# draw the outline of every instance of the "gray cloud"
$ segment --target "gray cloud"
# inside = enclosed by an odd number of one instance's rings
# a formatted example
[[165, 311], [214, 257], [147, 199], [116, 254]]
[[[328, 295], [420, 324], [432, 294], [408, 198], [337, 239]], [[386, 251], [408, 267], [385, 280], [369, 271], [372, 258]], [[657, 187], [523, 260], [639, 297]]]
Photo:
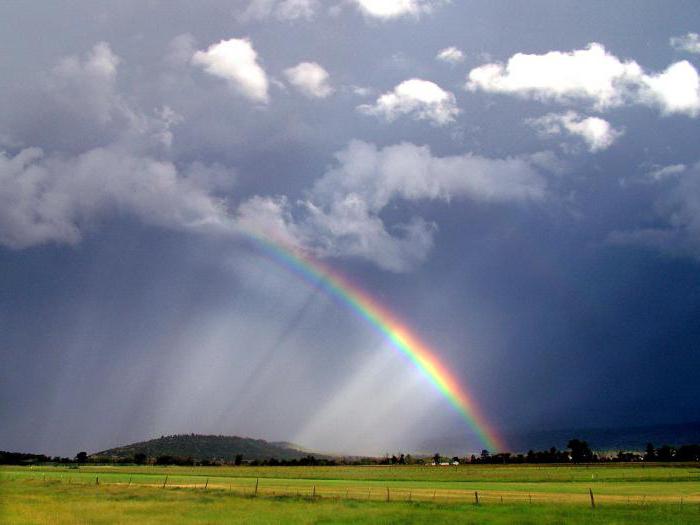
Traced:
[[546, 197], [546, 179], [537, 167], [535, 159], [523, 158], [491, 159], [471, 154], [447, 157], [435, 157], [428, 147], [405, 143], [378, 149], [376, 145], [360, 141], [354, 141], [336, 155], [338, 165], [329, 171], [315, 183], [307, 198], [292, 207], [287, 199], [256, 197], [239, 207], [239, 220], [248, 228], [265, 232], [290, 244], [307, 247], [322, 257], [357, 257], [372, 261], [390, 271], [408, 271], [425, 259], [432, 247], [435, 225], [415, 216], [407, 223], [394, 224], [389, 230], [379, 215], [392, 202], [429, 200], [446, 202], [463, 199], [495, 203], [539, 201]]
[[216, 231], [225, 227], [227, 220], [224, 203], [212, 197], [206, 190], [212, 186], [209, 168], [199, 165], [194, 166], [191, 177], [180, 173], [172, 163], [145, 156], [140, 156], [113, 146], [113, 148], [96, 148], [72, 158], [55, 155], [46, 156], [39, 148], [26, 148], [13, 157], [0, 154], [0, 243], [13, 248], [21, 248], [49, 242], [76, 243], [82, 238], [84, 231], [91, 229], [110, 215], [128, 214], [137, 217], [145, 223], [164, 227], [206, 231]]
[[663, 188], [657, 195], [654, 205], [655, 214], [663, 224], [655, 227], [645, 227], [627, 231], [614, 231], [607, 237], [610, 243], [620, 245], [634, 245], [650, 247], [675, 256], [690, 256], [700, 261], [700, 162], [690, 167], [682, 165], [673, 165], [655, 170], [649, 176]]

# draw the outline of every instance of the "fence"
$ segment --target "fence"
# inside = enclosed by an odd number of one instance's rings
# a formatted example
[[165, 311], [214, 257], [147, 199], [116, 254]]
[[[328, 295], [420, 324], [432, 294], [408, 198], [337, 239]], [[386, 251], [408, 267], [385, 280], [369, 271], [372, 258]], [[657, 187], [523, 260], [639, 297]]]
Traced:
[[379, 482], [367, 484], [354, 483], [340, 486], [336, 483], [311, 482], [306, 480], [271, 478], [246, 478], [179, 475], [92, 473], [48, 473], [16, 472], [0, 474], [0, 480], [48, 485], [69, 485], [117, 488], [146, 488], [166, 490], [201, 490], [247, 497], [329, 499], [340, 500], [404, 502], [469, 503], [476, 505], [530, 504], [580, 504], [595, 508], [601, 504], [647, 505], [653, 503], [662, 503], [683, 505], [700, 504], [700, 494], [671, 495], [637, 494], [633, 495], [596, 493], [592, 486], [581, 492], [555, 492], [515, 490], [475, 490], [471, 488], [458, 489], [432, 488], [413, 486], [386, 486]]

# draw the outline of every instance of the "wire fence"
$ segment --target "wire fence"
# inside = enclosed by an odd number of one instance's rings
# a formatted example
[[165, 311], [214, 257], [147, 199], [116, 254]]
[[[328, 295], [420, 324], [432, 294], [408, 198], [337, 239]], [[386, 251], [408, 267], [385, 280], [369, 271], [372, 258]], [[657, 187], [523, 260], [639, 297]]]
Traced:
[[629, 505], [641, 506], [658, 503], [685, 505], [697, 505], [700, 511], [700, 492], [680, 495], [658, 494], [621, 494], [599, 493], [590, 486], [584, 491], [548, 492], [533, 490], [521, 490], [464, 489], [406, 486], [382, 486], [380, 482], [369, 485], [314, 482], [310, 480], [290, 480], [274, 478], [247, 478], [144, 474], [86, 473], [48, 473], [19, 472], [0, 474], [0, 480], [7, 482], [25, 482], [33, 485], [120, 488], [146, 488], [168, 490], [209, 491], [247, 497], [276, 498], [304, 498], [314, 500], [337, 500], [403, 502], [470, 503], [474, 505], [571, 504], [587, 505], [594, 508], [602, 504]]

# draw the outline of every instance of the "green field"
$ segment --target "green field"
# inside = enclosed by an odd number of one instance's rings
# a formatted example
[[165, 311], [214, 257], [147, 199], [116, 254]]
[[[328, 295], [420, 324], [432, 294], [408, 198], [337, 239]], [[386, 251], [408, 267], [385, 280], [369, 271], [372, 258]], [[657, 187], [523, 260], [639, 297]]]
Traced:
[[[162, 523], [185, 522], [212, 523], [338, 523], [362, 521], [386, 523], [431, 523], [452, 521], [474, 523], [700, 523], [700, 468], [696, 465], [663, 465], [549, 466], [470, 466], [448, 467], [406, 466], [327, 467], [118, 467], [84, 466], [80, 468], [36, 467], [5, 467], [0, 470], [0, 521], [10, 523]], [[589, 489], [594, 493], [595, 509], [591, 508]]]

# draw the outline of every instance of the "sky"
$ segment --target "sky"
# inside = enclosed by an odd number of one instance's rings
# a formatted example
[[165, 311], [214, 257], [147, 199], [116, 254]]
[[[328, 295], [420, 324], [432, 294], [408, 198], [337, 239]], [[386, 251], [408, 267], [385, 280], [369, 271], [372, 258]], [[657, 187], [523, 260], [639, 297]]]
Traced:
[[290, 441], [318, 451], [357, 454], [433, 451], [433, 444], [448, 442], [463, 452], [483, 449], [478, 434], [431, 382], [375, 329], [316, 282], [300, 278], [241, 234], [254, 233], [322, 262], [368, 293], [418, 336], [469, 394], [494, 432], [501, 436], [538, 429], [608, 427], [700, 421], [700, 154], [697, 149], [700, 112], [700, 4], [694, 1], [652, 2], [377, 0], [80, 1], [0, 3], [0, 434], [0, 449], [71, 455], [174, 433], [211, 433]]

